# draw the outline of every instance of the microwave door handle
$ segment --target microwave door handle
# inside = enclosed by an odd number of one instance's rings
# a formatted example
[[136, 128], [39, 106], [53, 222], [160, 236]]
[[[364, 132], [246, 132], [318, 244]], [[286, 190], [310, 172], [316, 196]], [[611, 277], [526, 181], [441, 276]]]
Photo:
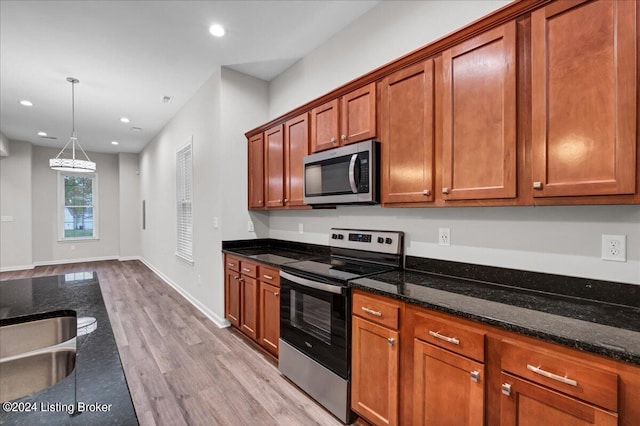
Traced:
[[358, 186], [356, 182], [355, 175], [355, 168], [358, 157], [358, 153], [352, 155], [349, 166], [349, 180], [351, 189], [353, 193], [357, 194], [358, 192]]

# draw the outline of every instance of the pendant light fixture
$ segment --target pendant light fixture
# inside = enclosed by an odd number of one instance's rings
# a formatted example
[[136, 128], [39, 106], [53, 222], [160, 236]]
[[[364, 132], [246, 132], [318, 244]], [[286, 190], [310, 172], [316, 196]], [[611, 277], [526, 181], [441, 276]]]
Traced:
[[[72, 84], [72, 133], [70, 139], [56, 157], [49, 160], [50, 168], [53, 170], [88, 173], [97, 171], [95, 162], [92, 162], [77, 140], [75, 129], [75, 101], [74, 90], [75, 84], [79, 83], [78, 79], [69, 76], [66, 80]], [[63, 158], [62, 155], [71, 143], [71, 158]], [[76, 159], [76, 145], [82, 153], [87, 160]]]

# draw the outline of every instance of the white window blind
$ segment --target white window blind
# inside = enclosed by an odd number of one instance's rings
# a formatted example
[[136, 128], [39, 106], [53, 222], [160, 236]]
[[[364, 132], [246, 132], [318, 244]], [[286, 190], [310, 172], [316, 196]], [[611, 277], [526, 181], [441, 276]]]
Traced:
[[178, 150], [176, 156], [176, 186], [177, 228], [177, 250], [176, 254], [189, 262], [193, 262], [193, 176], [192, 143], [189, 143]]

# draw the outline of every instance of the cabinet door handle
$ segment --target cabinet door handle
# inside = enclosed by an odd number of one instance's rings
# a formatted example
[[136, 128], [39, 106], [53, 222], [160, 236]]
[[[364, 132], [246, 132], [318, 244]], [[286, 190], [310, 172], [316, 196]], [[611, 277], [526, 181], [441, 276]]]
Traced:
[[341, 139], [342, 141], [346, 141], [347, 140], [347, 136], [345, 135], [341, 135]]
[[507, 383], [505, 383], [501, 385], [501, 391], [503, 395], [510, 396], [511, 394], [511, 385]]
[[431, 330], [429, 330], [429, 335], [430, 335], [441, 340], [443, 340], [456, 345], [459, 345], [460, 343], [458, 339], [440, 334], [440, 332], [435, 332]]
[[336, 138], [331, 138], [331, 143], [335, 144], [336, 142]]
[[480, 379], [480, 372], [478, 371], [474, 371], [470, 372], [470, 377], [472, 381], [478, 383]]
[[543, 186], [542, 182], [536, 181], [537, 182], [533, 182], [533, 189], [536, 190], [542, 190]]
[[262, 204], [262, 200], [258, 200], [258, 204], [262, 205], [260, 204]]
[[251, 272], [251, 269], [247, 268], [243, 268], [245, 267], [241, 268], [243, 269], [243, 271], [247, 272]]
[[234, 279], [240, 279], [240, 277], [241, 276], [238, 275], [234, 276]]
[[449, 188], [445, 187], [442, 188], [442, 193], [445, 194], [449, 194]]
[[279, 295], [279, 292], [275, 292], [274, 295], [276, 297], [280, 296]]
[[273, 276], [264, 274], [263, 277], [264, 278], [268, 279], [269, 280], [273, 280]]
[[361, 310], [367, 313], [375, 316], [380, 317], [382, 316], [382, 313], [378, 311], [376, 311], [366, 307], [362, 307]]
[[538, 367], [528, 364], [527, 367], [528, 370], [543, 376], [560, 382], [566, 384], [573, 386], [578, 386], [578, 381], [571, 379], [551, 373], [542, 369], [538, 365]]
[[284, 198], [284, 203], [287, 203], [289, 200], [286, 198]]
[[392, 346], [395, 344], [395, 339], [393, 338], [388, 338], [387, 341], [388, 339], [388, 343], [391, 347]]
[[431, 191], [427, 189], [423, 190], [423, 195], [428, 196], [432, 195], [431, 194]]

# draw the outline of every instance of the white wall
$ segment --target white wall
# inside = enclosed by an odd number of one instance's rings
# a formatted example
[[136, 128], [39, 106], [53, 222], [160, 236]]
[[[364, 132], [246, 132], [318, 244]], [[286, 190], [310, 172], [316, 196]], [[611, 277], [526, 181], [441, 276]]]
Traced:
[[401, 1], [381, 1], [381, 3], [271, 81], [269, 113], [270, 118], [274, 118], [285, 113], [346, 83], [452, 32], [511, 2], [503, 0], [475, 0], [459, 1], [455, 0]]
[[49, 168], [49, 159], [58, 155], [59, 149], [33, 146], [32, 167], [32, 235], [33, 261], [37, 264], [51, 264], [76, 260], [117, 258], [119, 253], [120, 218], [119, 203], [119, 167], [117, 154], [89, 153], [92, 161], [96, 162], [98, 179], [98, 215], [99, 219], [98, 240], [58, 242], [57, 189], [57, 172]]
[[[269, 212], [269, 237], [322, 244], [327, 244], [327, 234], [332, 226], [401, 230], [407, 233], [407, 254], [427, 257], [640, 284], [640, 206], [515, 207], [509, 208], [385, 209], [378, 207], [340, 207], [336, 210], [292, 211]], [[461, 27], [508, 3], [504, 1], [387, 1], [380, 4], [271, 82], [269, 114], [272, 119], [363, 74]], [[603, 233], [627, 235], [627, 263], [600, 261], [600, 238]], [[436, 244], [439, 227], [451, 227], [452, 246], [443, 247]], [[303, 223], [305, 234], [298, 234], [298, 223]]]
[[[3, 220], [0, 224], [0, 269], [5, 270], [30, 268], [33, 262], [32, 243], [32, 230], [31, 226], [32, 218], [31, 193], [31, 167], [32, 146], [29, 142], [11, 141], [10, 146], [10, 156], [0, 158], [0, 210]], [[7, 139], [7, 148], [10, 143]], [[11, 221], [4, 221], [9, 219], [11, 216]]]
[[123, 259], [139, 257], [141, 253], [140, 240], [140, 235], [142, 224], [142, 202], [140, 196], [139, 161], [138, 154], [119, 153], [118, 158], [119, 184], [119, 257]]

